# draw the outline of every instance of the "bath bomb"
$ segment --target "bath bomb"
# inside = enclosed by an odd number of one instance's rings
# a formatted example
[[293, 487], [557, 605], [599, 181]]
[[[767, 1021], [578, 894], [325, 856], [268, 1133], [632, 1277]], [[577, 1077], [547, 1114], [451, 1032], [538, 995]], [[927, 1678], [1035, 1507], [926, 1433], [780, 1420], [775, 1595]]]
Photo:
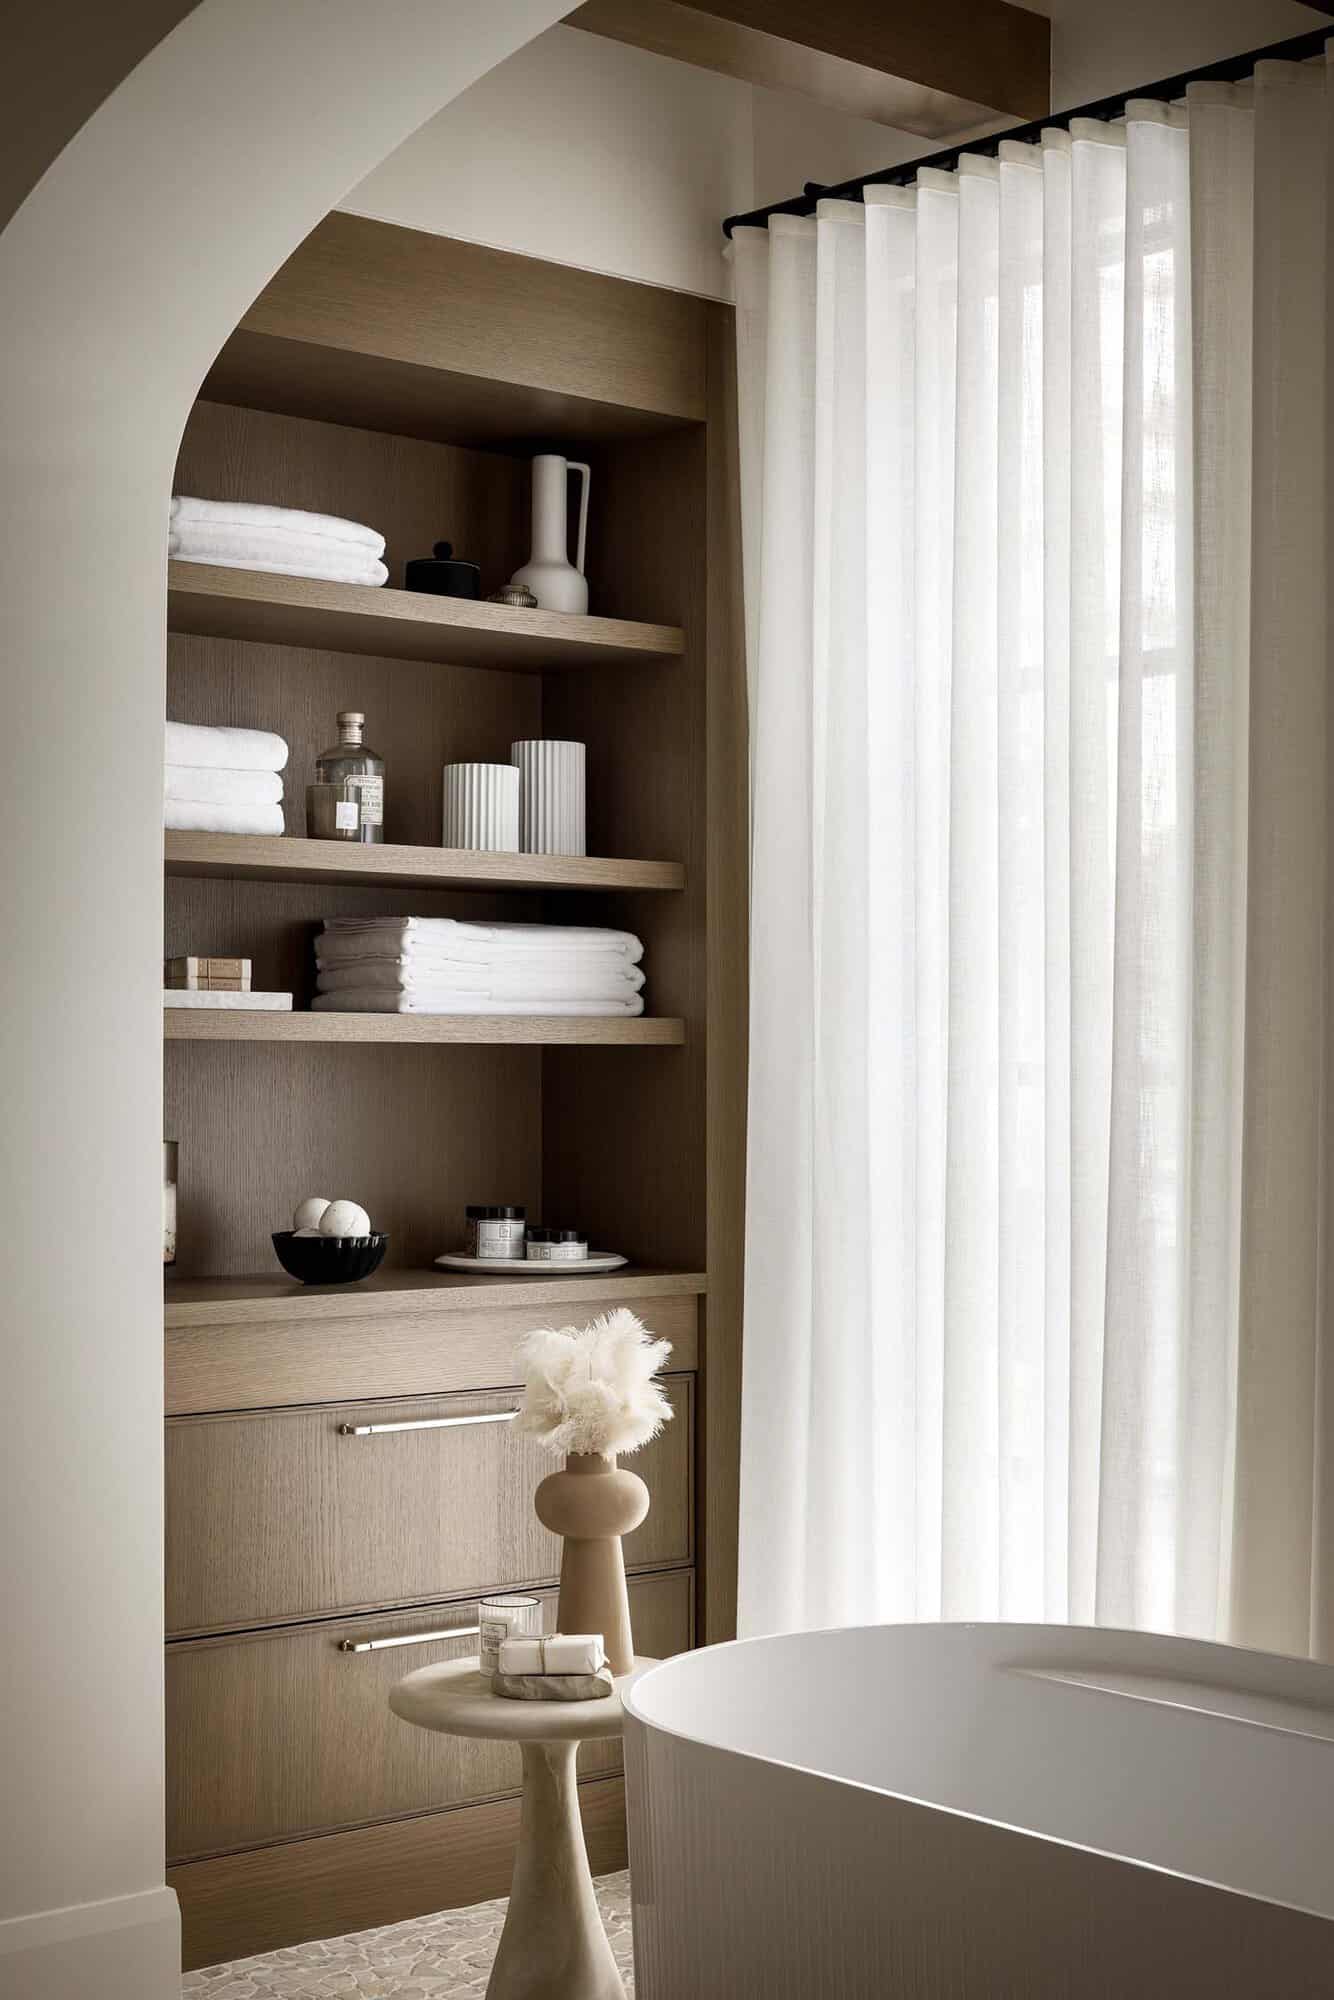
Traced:
[[292, 1233], [295, 1238], [302, 1238], [306, 1239], [319, 1238], [321, 1233], [317, 1227], [305, 1227], [296, 1229]]
[[293, 1217], [293, 1231], [300, 1234], [316, 1233], [321, 1217], [330, 1204], [329, 1198], [320, 1196], [311, 1196], [304, 1199], [298, 1204]]
[[357, 1237], [369, 1235], [371, 1231], [369, 1214], [356, 1203], [346, 1199], [338, 1199], [329, 1203], [320, 1216], [317, 1229], [321, 1235], [329, 1237]]

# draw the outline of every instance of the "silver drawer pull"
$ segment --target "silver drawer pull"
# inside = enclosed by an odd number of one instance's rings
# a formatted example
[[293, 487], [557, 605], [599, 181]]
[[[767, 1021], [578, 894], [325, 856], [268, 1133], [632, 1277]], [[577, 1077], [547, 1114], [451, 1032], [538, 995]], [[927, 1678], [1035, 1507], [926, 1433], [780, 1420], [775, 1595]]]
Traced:
[[359, 1654], [400, 1647], [417, 1645], [450, 1639], [480, 1637], [480, 1626], [467, 1627], [458, 1627], [370, 1640], [356, 1641], [348, 1639], [339, 1642], [339, 1650], [344, 1653]]
[[513, 1422], [520, 1412], [512, 1409], [498, 1412], [420, 1420], [361, 1425], [341, 1424], [337, 1427], [340, 1436], [359, 1437], [395, 1433]]

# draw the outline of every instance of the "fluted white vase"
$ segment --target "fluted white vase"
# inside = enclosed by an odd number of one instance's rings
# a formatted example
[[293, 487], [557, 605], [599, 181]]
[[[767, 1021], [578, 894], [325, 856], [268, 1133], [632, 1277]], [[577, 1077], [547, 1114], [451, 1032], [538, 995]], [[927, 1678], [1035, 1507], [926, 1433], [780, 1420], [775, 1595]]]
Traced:
[[520, 781], [519, 845], [522, 852], [579, 855], [586, 854], [585, 807], [585, 745], [580, 742], [540, 739], [513, 743], [510, 755]]
[[464, 763], [443, 767], [443, 847], [520, 852], [520, 772], [512, 765]]

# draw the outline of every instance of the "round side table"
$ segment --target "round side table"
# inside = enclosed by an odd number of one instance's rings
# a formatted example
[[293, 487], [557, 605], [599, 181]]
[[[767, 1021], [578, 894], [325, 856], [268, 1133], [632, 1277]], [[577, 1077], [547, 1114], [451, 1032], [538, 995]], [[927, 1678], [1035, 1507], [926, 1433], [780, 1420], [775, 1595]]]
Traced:
[[578, 1743], [622, 1734], [622, 1690], [653, 1661], [636, 1657], [634, 1672], [617, 1680], [614, 1694], [601, 1700], [574, 1702], [520, 1701], [494, 1696], [475, 1658], [429, 1666], [407, 1675], [390, 1690], [389, 1707], [403, 1720], [444, 1734], [519, 1743], [523, 1759], [520, 1831], [508, 1911], [487, 1990], [487, 2000], [624, 2000], [624, 1986], [599, 1916], [579, 1813], [575, 1769]]

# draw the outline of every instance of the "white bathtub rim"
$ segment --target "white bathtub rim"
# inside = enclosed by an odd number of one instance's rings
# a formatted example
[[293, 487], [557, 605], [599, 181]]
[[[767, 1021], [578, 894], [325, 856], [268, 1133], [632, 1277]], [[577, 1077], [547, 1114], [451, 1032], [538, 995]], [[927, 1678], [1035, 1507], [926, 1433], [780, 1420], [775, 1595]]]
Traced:
[[[1076, 1852], [1104, 1859], [1299, 1915], [1334, 1924], [1334, 1909], [1285, 1897], [1090, 1841], [1083, 1841], [899, 1788], [872, 1783], [789, 1758], [741, 1748], [704, 1733], [692, 1733], [645, 1715], [640, 1700], [654, 1679], [664, 1678], [699, 1654], [741, 1651], [773, 1641], [848, 1635], [874, 1630], [937, 1630], [1087, 1635], [1103, 1641], [1169, 1639], [1191, 1647], [1204, 1647], [1233, 1656], [1271, 1662], [1281, 1669], [1320, 1668], [1322, 1664], [1282, 1655], [1130, 1628], [1093, 1626], [1042, 1626], [996, 1621], [903, 1621], [900, 1625], [823, 1627], [800, 1633], [763, 1634], [722, 1642], [662, 1660], [636, 1677], [623, 1696], [624, 1713], [638, 1727], [695, 1748], [713, 1751], [759, 1766], [778, 1769]], [[1063, 1684], [1060, 1676], [1017, 1663], [998, 1669], [1046, 1679], [1055, 1687]], [[1066, 1679], [1063, 1685], [1126, 1700], [1124, 1691]], [[1244, 1718], [1213, 1714], [1216, 1720], [1247, 1728], [1264, 1727]]]

